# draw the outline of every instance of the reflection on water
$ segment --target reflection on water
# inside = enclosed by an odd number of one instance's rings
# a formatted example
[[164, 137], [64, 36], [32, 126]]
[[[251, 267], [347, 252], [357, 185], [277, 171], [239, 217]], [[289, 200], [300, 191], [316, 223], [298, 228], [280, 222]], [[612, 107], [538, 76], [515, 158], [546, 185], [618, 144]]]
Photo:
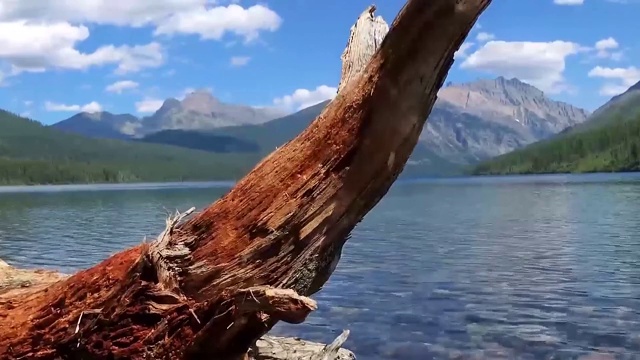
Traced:
[[[346, 346], [355, 351], [359, 359], [466, 359], [470, 358], [511, 359], [587, 359], [640, 358], [640, 175], [591, 175], [433, 180], [398, 184], [355, 230], [336, 271], [324, 289], [315, 296], [320, 308], [302, 325], [279, 324], [274, 332], [330, 342], [344, 327], [353, 330]], [[226, 192], [228, 188], [202, 186], [182, 188], [174, 186], [144, 189], [92, 190], [21, 192], [0, 190], [0, 257], [16, 265], [54, 268], [68, 272], [87, 267], [113, 253], [160, 232], [167, 212], [194, 206], [201, 208]]]

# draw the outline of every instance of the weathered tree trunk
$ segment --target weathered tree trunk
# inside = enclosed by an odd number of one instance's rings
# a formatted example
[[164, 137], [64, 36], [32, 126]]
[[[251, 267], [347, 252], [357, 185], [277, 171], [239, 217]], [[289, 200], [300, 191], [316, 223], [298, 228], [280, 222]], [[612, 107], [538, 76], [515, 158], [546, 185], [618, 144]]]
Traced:
[[388, 25], [381, 16], [376, 17], [374, 14], [376, 7], [372, 4], [362, 13], [354, 25], [350, 28], [350, 36], [344, 51], [341, 57], [342, 63], [341, 81], [338, 88], [339, 93], [349, 81], [362, 73], [373, 56], [380, 46], [389, 29]]
[[301, 323], [317, 304], [306, 297], [318, 291], [327, 280], [337, 265], [343, 245], [352, 229], [383, 196], [400, 173], [412, 151], [457, 50], [480, 14], [492, 0], [409, 0], [395, 20], [381, 45], [364, 70], [343, 84], [337, 96], [311, 125], [297, 137], [267, 157], [226, 195], [208, 208], [184, 222], [182, 215], [168, 221], [166, 230], [152, 244], [143, 244], [116, 254], [94, 267], [80, 272], [45, 289], [0, 301], [0, 358], [17, 359], [235, 359], [244, 357], [250, 347], [278, 321]]

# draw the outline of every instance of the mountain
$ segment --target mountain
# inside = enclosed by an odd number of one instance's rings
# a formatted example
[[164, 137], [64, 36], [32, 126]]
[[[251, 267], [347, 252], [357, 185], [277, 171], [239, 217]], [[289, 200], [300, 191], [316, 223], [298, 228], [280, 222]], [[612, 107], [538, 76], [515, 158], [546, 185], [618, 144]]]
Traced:
[[215, 180], [227, 180], [240, 177], [250, 169], [260, 158], [254, 154], [233, 154], [221, 155], [173, 146], [141, 143], [109, 139], [93, 139], [59, 130], [2, 110], [0, 110], [0, 184], [91, 183], [104, 182], [157, 181]]
[[[220, 128], [207, 132], [183, 130], [166, 130], [161, 132], [163, 138], [179, 138], [180, 142], [171, 142], [176, 145], [187, 147], [197, 146], [197, 148], [210, 151], [221, 152], [216, 143], [223, 139], [230, 139], [234, 142], [241, 142], [245, 144], [252, 144], [257, 147], [257, 156], [265, 156], [280, 146], [292, 139], [304, 130], [320, 113], [330, 101], [326, 101], [309, 107], [287, 116], [261, 124]], [[414, 150], [412, 157], [405, 168], [404, 175], [426, 176], [447, 175], [452, 175], [460, 173], [459, 167], [438, 155], [419, 142]], [[151, 133], [138, 141], [148, 141], [156, 135]], [[206, 148], [197, 144], [205, 144]], [[168, 143], [162, 139], [161, 142]]]
[[113, 114], [109, 112], [98, 112], [92, 113], [82, 112], [50, 126], [65, 132], [77, 134], [95, 138], [127, 139], [131, 137], [135, 131], [136, 125], [140, 120], [134, 116], [129, 114]]
[[[287, 116], [261, 124], [230, 127], [216, 129], [211, 132], [217, 136], [226, 136], [257, 144], [262, 155], [266, 155], [294, 138], [306, 128], [322, 111], [329, 101], [325, 101]], [[412, 157], [408, 162], [403, 173], [405, 175], [425, 176], [454, 175], [460, 173], [459, 166], [442, 157], [422, 143], [418, 143], [413, 152]]]
[[81, 113], [50, 126], [68, 132], [98, 138], [104, 138], [123, 139], [136, 138], [164, 130], [210, 130], [220, 127], [262, 123], [283, 116], [284, 112], [275, 108], [257, 108], [249, 106], [223, 103], [217, 99], [207, 90], [196, 90], [186, 95], [182, 101], [172, 98], [165, 100], [162, 105], [153, 115], [141, 118], [128, 114], [115, 115], [108, 112], [88, 113]]
[[479, 164], [473, 171], [474, 174], [514, 174], [537, 173], [591, 172], [636, 171], [640, 170], [638, 153], [640, 149], [640, 82], [623, 93], [613, 98], [597, 110], [585, 122], [571, 128], [554, 137]]
[[[582, 123], [587, 118], [587, 112], [571, 105], [546, 98], [543, 92], [518, 80], [500, 77], [493, 80], [482, 80], [466, 84], [448, 85], [441, 90], [437, 101], [405, 172], [424, 175], [451, 174], [461, 171], [460, 168], [503, 154], [556, 134], [566, 128]], [[208, 132], [209, 136], [223, 136], [259, 145], [261, 155], [266, 154], [290, 140], [306, 128], [329, 102], [325, 101], [293, 114], [261, 124], [217, 128]], [[183, 144], [194, 142], [201, 136], [198, 131], [175, 133], [183, 140]]]
[[[439, 97], [433, 109], [412, 160], [419, 161], [420, 153], [426, 158], [439, 159], [439, 163], [447, 162], [460, 166], [464, 166], [506, 153], [534, 142], [552, 136], [567, 127], [579, 124], [587, 118], [587, 112], [568, 104], [551, 100], [545, 97], [543, 92], [516, 79], [507, 79], [500, 77], [493, 80], [482, 80], [470, 83], [444, 86], [439, 93]], [[269, 151], [289, 140], [302, 131], [322, 110], [328, 102], [323, 102], [288, 116], [261, 124], [219, 128], [214, 130], [213, 134], [230, 136], [259, 144], [265, 150]]]
[[258, 124], [283, 116], [284, 112], [275, 108], [255, 108], [250, 106], [222, 103], [206, 90], [198, 90], [188, 94], [182, 101], [175, 99], [168, 99], [163, 103], [162, 107], [151, 116], [141, 119], [141, 126], [137, 134], [147, 134], [163, 130], [209, 130], [221, 127]]
[[304, 130], [322, 111], [329, 101], [325, 101], [291, 114], [262, 124], [217, 128], [210, 133], [220, 136], [227, 136], [258, 144], [264, 154], [272, 151], [277, 147], [292, 139]]
[[569, 129], [567, 132], [588, 130], [596, 128], [600, 126], [605, 125], [612, 121], [633, 119], [635, 114], [640, 114], [640, 81], [622, 93], [613, 97], [607, 102], [596, 110], [585, 122]]
[[490, 80], [480, 80], [475, 82], [445, 86], [440, 91], [426, 130], [421, 139], [444, 157], [459, 163], [470, 164], [506, 153], [534, 142], [551, 137], [566, 128], [584, 122], [588, 115], [586, 111], [568, 104], [548, 99], [542, 91], [517, 79], [498, 78]]
[[[420, 168], [427, 173], [452, 173], [452, 169], [464, 167], [503, 154], [557, 134], [566, 128], [582, 123], [588, 115], [586, 111], [565, 103], [554, 101], [546, 97], [542, 91], [518, 80], [499, 78], [445, 86], [441, 90], [428, 122], [409, 164], [412, 169]], [[215, 152], [256, 152], [264, 155], [296, 136], [321, 112], [328, 102], [318, 104], [290, 115], [266, 121], [277, 113], [270, 109], [256, 109], [248, 106], [223, 104], [207, 92], [202, 90], [191, 93], [182, 100], [168, 99], [154, 115], [141, 119], [136, 123], [128, 120], [123, 123], [115, 123], [115, 129], [122, 132], [125, 127], [143, 142], [163, 143]]]

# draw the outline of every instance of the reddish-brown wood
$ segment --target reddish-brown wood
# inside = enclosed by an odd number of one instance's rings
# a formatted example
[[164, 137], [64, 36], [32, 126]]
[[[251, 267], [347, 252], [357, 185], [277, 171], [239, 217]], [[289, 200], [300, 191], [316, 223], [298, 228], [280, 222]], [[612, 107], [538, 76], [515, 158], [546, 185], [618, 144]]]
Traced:
[[187, 221], [171, 220], [156, 242], [137, 246], [119, 253], [97, 265], [41, 290], [0, 300], [0, 359], [235, 359], [242, 358], [252, 344], [278, 321], [300, 322], [316, 307], [313, 301], [305, 297], [317, 292], [335, 269], [343, 246], [350, 232], [369, 210], [382, 198], [403, 168], [412, 151], [458, 49], [479, 15], [491, 0], [409, 0], [395, 20], [382, 44], [360, 76], [353, 77], [313, 123], [297, 137], [267, 157], [225, 196]]

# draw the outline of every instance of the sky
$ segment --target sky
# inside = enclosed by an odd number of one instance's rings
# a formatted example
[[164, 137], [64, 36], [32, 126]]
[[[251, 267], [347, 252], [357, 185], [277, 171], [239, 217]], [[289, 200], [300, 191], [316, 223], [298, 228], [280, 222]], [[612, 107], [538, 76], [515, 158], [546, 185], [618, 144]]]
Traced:
[[[371, 0], [266, 0], [260, 1], [236, 0], [0, 0], [0, 108], [50, 124], [65, 119], [81, 111], [105, 111], [143, 116], [151, 114], [169, 97], [181, 98], [194, 89], [208, 89], [221, 101], [256, 106], [276, 106], [291, 112], [335, 96], [340, 74], [340, 56], [346, 44], [350, 28]], [[493, 0], [457, 53], [447, 80], [456, 83], [501, 76], [518, 78], [543, 90], [549, 97], [576, 105], [591, 111], [640, 80], [640, 40], [637, 29], [640, 0]], [[384, 0], [377, 3], [378, 12], [390, 25], [405, 2], [398, 0]]]

